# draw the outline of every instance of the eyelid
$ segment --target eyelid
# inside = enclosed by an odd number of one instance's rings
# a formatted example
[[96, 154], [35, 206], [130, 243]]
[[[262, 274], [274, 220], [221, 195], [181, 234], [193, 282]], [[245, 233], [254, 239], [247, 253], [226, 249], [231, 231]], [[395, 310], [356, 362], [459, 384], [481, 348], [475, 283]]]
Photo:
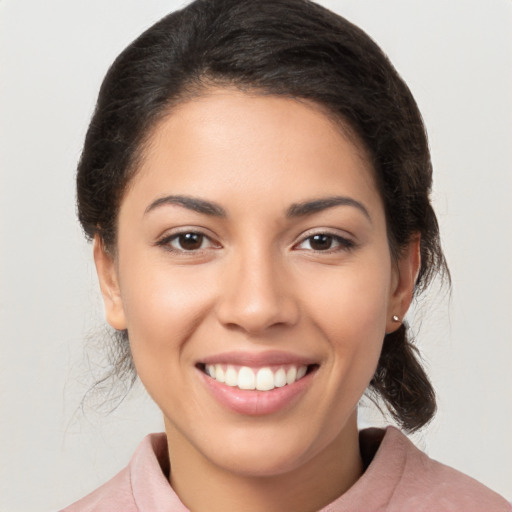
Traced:
[[[154, 245], [163, 247], [172, 252], [191, 255], [198, 254], [211, 248], [218, 249], [222, 248], [222, 244], [217, 241], [215, 236], [211, 234], [210, 230], [197, 226], [181, 226], [166, 231], [156, 239]], [[302, 250], [326, 254], [334, 252], [348, 251], [355, 248], [357, 244], [351, 235], [345, 232], [340, 233], [340, 230], [332, 228], [314, 228], [301, 234], [297, 241], [292, 244], [292, 249]], [[170, 242], [182, 235], [189, 234], [188, 233], [200, 235], [209, 241], [210, 246], [206, 248], [188, 250], [171, 247]], [[325, 235], [333, 238], [339, 245], [334, 248], [324, 250], [306, 249], [300, 249], [299, 246], [316, 235]]]
[[[347, 234], [343, 234], [338, 230], [330, 228], [316, 228], [303, 233], [302, 233], [298, 241], [294, 243], [292, 249], [311, 251], [311, 252], [328, 254], [335, 252], [345, 251], [353, 249], [357, 246], [356, 242], [353, 237]], [[301, 249], [297, 247], [316, 235], [325, 235], [331, 237], [339, 243], [339, 246], [331, 249], [321, 250], [323, 251], [312, 249]]]
[[[195, 226], [179, 226], [181, 227], [169, 230], [157, 238], [155, 245], [163, 247], [167, 250], [179, 254], [191, 255], [200, 253], [211, 248], [217, 249], [222, 247], [220, 243], [209, 233], [203, 228]], [[210, 242], [210, 247], [197, 249], [198, 250], [191, 250], [179, 249], [171, 246], [170, 242], [185, 234], [195, 234], [200, 235]]]

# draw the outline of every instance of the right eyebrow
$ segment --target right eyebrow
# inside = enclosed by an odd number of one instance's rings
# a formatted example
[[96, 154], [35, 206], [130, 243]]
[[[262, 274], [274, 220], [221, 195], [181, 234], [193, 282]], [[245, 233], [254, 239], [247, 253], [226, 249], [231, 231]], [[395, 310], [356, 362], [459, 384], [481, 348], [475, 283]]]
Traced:
[[167, 196], [161, 197], [152, 202], [145, 210], [144, 215], [164, 205], [177, 205], [199, 213], [217, 217], [227, 217], [225, 210], [218, 204], [195, 197], [179, 195], [171, 195]]

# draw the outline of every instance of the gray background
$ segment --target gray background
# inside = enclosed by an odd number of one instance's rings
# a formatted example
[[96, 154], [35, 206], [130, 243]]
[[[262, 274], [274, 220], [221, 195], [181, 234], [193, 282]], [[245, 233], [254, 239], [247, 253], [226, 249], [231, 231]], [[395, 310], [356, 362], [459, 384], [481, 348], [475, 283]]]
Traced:
[[[103, 317], [90, 249], [84, 241], [74, 216], [74, 170], [100, 82], [110, 62], [139, 32], [183, 2], [128, 0], [4, 0], [0, 2], [0, 510], [4, 512], [52, 511], [84, 495], [123, 467], [145, 433], [163, 429], [159, 413], [140, 387], [109, 417], [80, 408], [80, 400], [92, 382], [96, 362], [101, 363], [101, 354], [94, 345]], [[360, 25], [382, 46], [412, 89], [422, 111], [429, 132], [435, 170], [435, 201], [455, 288], [450, 301], [445, 294], [433, 294], [422, 305], [424, 320], [417, 338], [439, 396], [440, 410], [436, 420], [424, 433], [414, 438], [429, 454], [477, 478], [512, 500], [512, 277], [512, 35], [512, 2], [508, 0], [334, 0], [320, 2]], [[363, 424], [373, 420], [373, 414], [364, 410]]]

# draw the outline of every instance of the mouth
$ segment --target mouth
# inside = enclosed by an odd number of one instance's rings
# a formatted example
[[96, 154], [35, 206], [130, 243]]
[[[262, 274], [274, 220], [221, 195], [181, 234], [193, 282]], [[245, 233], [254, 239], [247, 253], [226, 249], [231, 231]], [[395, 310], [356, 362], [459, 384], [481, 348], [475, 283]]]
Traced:
[[235, 413], [250, 416], [262, 416], [277, 413], [285, 413], [303, 398], [313, 386], [316, 374], [320, 366], [319, 362], [299, 355], [278, 351], [268, 351], [260, 353], [234, 351], [207, 357], [197, 362], [195, 366], [201, 378], [199, 379], [205, 386], [209, 393], [221, 407]]
[[283, 388], [294, 384], [317, 370], [319, 366], [318, 364], [291, 364], [271, 365], [255, 367], [238, 365], [223, 363], [210, 364], [204, 363], [199, 363], [195, 366], [211, 379], [217, 382], [233, 388], [248, 391], [260, 391], [264, 392], [271, 391], [277, 388]]

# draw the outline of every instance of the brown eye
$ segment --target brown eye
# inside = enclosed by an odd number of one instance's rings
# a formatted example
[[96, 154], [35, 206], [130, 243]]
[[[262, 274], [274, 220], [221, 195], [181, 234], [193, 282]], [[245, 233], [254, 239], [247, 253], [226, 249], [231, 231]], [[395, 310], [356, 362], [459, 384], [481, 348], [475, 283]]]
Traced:
[[179, 246], [179, 249], [187, 251], [191, 251], [200, 249], [203, 244], [204, 236], [199, 233], [184, 233], [179, 235], [175, 238], [174, 243]]
[[182, 231], [181, 233], [177, 233], [166, 236], [156, 242], [156, 245], [160, 246], [171, 252], [178, 254], [184, 254], [188, 253], [192, 255], [201, 251], [213, 249], [220, 249], [221, 245], [207, 235], [199, 231]]
[[302, 242], [295, 247], [302, 250], [308, 250], [320, 252], [330, 252], [348, 250], [354, 248], [354, 242], [343, 237], [326, 233], [319, 233], [306, 237]]
[[185, 233], [178, 236], [177, 242], [182, 250], [189, 251], [193, 251], [199, 249], [203, 243], [203, 236], [199, 233]]
[[309, 242], [311, 249], [321, 251], [327, 250], [331, 248], [333, 241], [333, 237], [329, 235], [323, 234], [318, 234], [309, 238], [310, 242]]

